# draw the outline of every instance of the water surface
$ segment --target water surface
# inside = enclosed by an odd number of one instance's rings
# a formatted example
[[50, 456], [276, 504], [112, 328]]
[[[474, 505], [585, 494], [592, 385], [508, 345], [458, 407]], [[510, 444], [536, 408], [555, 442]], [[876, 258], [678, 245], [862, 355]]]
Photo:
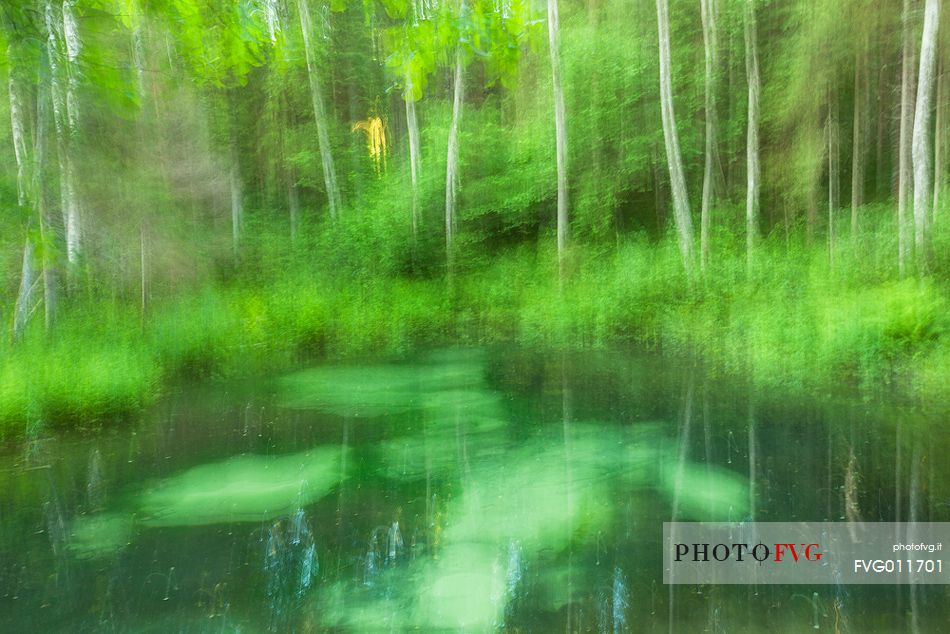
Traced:
[[0, 631], [238, 632], [509, 631], [631, 632], [636, 631], [935, 631], [950, 619], [947, 587], [823, 586], [664, 587], [659, 549], [663, 522], [672, 519], [734, 521], [950, 521], [949, 437], [937, 416], [909, 404], [870, 402], [846, 395], [805, 397], [779, 393], [753, 394], [743, 381], [712, 376], [692, 362], [626, 352], [552, 355], [510, 350], [440, 350], [408, 359], [319, 366], [253, 381], [179, 390], [133, 425], [95, 435], [55, 434], [3, 446], [0, 466]]

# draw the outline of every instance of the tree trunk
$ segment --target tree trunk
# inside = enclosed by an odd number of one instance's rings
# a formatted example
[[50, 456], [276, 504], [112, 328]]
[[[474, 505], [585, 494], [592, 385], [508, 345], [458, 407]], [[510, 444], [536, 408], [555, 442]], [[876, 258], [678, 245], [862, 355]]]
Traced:
[[411, 221], [413, 241], [417, 240], [419, 224], [418, 193], [418, 180], [421, 159], [420, 152], [419, 130], [417, 121], [415, 103], [412, 93], [413, 89], [411, 78], [407, 72], [406, 85], [403, 93], [408, 133], [410, 157], [410, 168], [412, 203], [411, 214]]
[[[32, 188], [29, 174], [30, 168], [29, 148], [27, 144], [26, 123], [23, 118], [24, 112], [14, 74], [15, 70], [11, 67], [9, 85], [10, 111], [14, 151], [17, 167], [17, 180], [18, 202], [21, 207], [28, 205]], [[21, 337], [27, 323], [31, 310], [34, 279], [33, 266], [33, 245], [28, 228], [23, 250], [20, 284], [14, 308], [13, 333], [13, 340], [17, 341]]]
[[336, 174], [329, 137], [327, 118], [325, 112], [324, 105], [318, 71], [318, 63], [313, 41], [314, 33], [307, 0], [297, 0], [298, 11], [301, 25], [313, 107], [325, 186], [327, 192], [330, 217], [335, 220], [339, 215], [342, 205], [341, 195], [338, 187]]
[[[738, 120], [738, 110], [737, 97], [739, 92], [735, 58], [739, 46], [737, 42], [737, 29], [726, 29], [728, 40], [726, 49], [727, 55], [728, 84], [726, 88], [727, 108], [727, 121], [732, 122]], [[724, 198], [729, 199], [735, 191], [736, 168], [738, 149], [736, 145], [737, 134], [727, 134], [725, 141], [725, 148], [726, 156]]]
[[856, 236], [858, 231], [858, 209], [863, 203], [864, 169], [864, 116], [863, 111], [866, 97], [862, 77], [863, 53], [859, 53], [856, 57], [854, 80], [854, 99], [852, 141], [852, 171], [851, 194], [851, 229], [852, 237]]
[[277, 123], [278, 127], [280, 155], [280, 162], [284, 179], [289, 214], [291, 242], [295, 242], [298, 234], [299, 218], [300, 207], [296, 171], [294, 167], [288, 160], [287, 141], [284, 130], [290, 126], [290, 118], [286, 101], [285, 93], [281, 90], [278, 101], [279, 115]]
[[140, 323], [144, 328], [145, 319], [147, 308], [147, 261], [145, 231], [144, 224], [140, 224], [139, 228], [140, 248], [139, 254], [140, 258]]
[[915, 64], [911, 32], [911, 15], [910, 0], [904, 0], [902, 18], [903, 40], [899, 142], [898, 193], [898, 256], [899, 272], [902, 277], [906, 270], [907, 255], [909, 246], [909, 238], [907, 234], [907, 205], [911, 183], [911, 131], [913, 123], [914, 98], [912, 78]]
[[886, 65], [877, 60], [880, 65], [880, 70], [877, 75], [876, 84], [873, 91], [876, 115], [876, 133], [874, 188], [874, 194], [878, 197], [888, 191], [888, 180], [885, 176], [885, 137], [890, 135], [890, 129], [888, 112], [890, 107], [887, 101], [889, 91], [886, 87]]
[[840, 206], [839, 157], [839, 150], [837, 104], [837, 99], [833, 90], [829, 87], [828, 94], [828, 112], [826, 122], [827, 164], [828, 186], [828, 244], [830, 265], [834, 267], [834, 251], [836, 238], [835, 233], [835, 212]]
[[14, 343], [21, 338], [33, 309], [33, 300], [35, 276], [34, 267], [34, 247], [32, 239], [28, 236], [25, 240], [22, 259], [20, 283], [14, 309], [13, 336]]
[[917, 100], [915, 110], [912, 149], [914, 199], [915, 245], [918, 264], [924, 264], [924, 244], [929, 216], [928, 204], [932, 201], [931, 182], [931, 145], [930, 130], [936, 51], [936, 44], [939, 16], [939, 0], [926, 0], [918, 79]]
[[72, 155], [71, 142], [76, 130], [78, 118], [76, 91], [78, 82], [76, 67], [81, 42], [71, 4], [64, 1], [61, 13], [47, 0], [44, 13], [47, 42], [47, 55], [50, 74], [50, 95], [52, 100], [59, 164], [61, 203], [65, 232], [67, 261], [70, 267], [76, 264], [81, 246], [81, 209], [76, 190], [74, 163]]
[[81, 247], [81, 233], [82, 211], [76, 188], [77, 184], [76, 165], [71, 145], [78, 128], [78, 57], [81, 45], [78, 26], [73, 8], [74, 0], [65, 0], [63, 4], [63, 31], [66, 56], [65, 60], [66, 84], [66, 130], [68, 138], [66, 150], [66, 183], [64, 200], [67, 217], [66, 233], [67, 247], [67, 259], [71, 266], [76, 264]]
[[759, 146], [759, 98], [760, 82], [756, 40], [757, 36], [753, 0], [748, 0], [746, 7], [745, 34], [746, 54], [746, 66], [748, 89], [747, 144], [747, 190], [746, 211], [747, 263], [751, 268], [753, 257], [753, 252], [758, 230], [759, 197], [760, 185]]
[[[9, 94], [11, 109], [11, 124], [17, 170], [18, 205], [27, 209], [32, 208], [29, 213], [21, 267], [21, 279], [14, 310], [13, 337], [15, 341], [21, 337], [36, 305], [34, 299], [36, 282], [36, 238], [42, 246], [46, 241], [46, 226], [48, 222], [43, 185], [46, 107], [47, 92], [45, 82], [38, 81], [35, 99], [35, 108], [31, 134], [26, 133], [29, 123], [25, 118], [26, 111], [16, 76], [18, 69], [10, 68]], [[43, 287], [45, 324], [47, 328], [51, 327], [55, 309], [55, 282], [46, 249], [42, 249], [41, 272]], [[38, 237], [31, 233], [33, 213], [38, 223]], [[41, 61], [48, 62], [48, 58], [44, 56]], [[32, 139], [32, 148], [27, 143]]]
[[61, 170], [60, 184], [61, 190], [61, 200], [65, 223], [67, 261], [71, 266], [77, 263], [81, 244], [80, 208], [75, 187], [75, 175], [71, 158], [67, 155], [64, 160], [64, 166]]
[[700, 262], [701, 270], [705, 272], [709, 257], [709, 237], [711, 220], [710, 216], [714, 195], [714, 172], [718, 159], [718, 121], [716, 99], [716, 87], [715, 74], [718, 68], [718, 43], [716, 22], [718, 9], [716, 0], [700, 0], [705, 58], [705, 155], [701, 215], [701, 253]]
[[661, 113], [671, 190], [673, 200], [674, 220], [678, 234], [679, 246], [687, 275], [692, 275], [692, 251], [693, 231], [673, 106], [668, 15], [667, 0], [657, 0], [659, 57]]
[[145, 45], [144, 20], [142, 16], [142, 11], [137, 1], [134, 1], [129, 4], [132, 12], [131, 18], [132, 24], [131, 47], [132, 51], [132, 62], [136, 72], [136, 83], [137, 95], [140, 100], [140, 106], [144, 103], [146, 95], [145, 82], [145, 64], [146, 58]]
[[232, 158], [229, 176], [229, 181], [231, 204], [232, 238], [232, 244], [234, 260], [237, 262], [239, 258], [239, 250], [241, 231], [243, 223], [243, 184], [238, 163], [237, 154], [236, 150], [232, 152]]
[[946, 181], [946, 169], [945, 165], [947, 148], [947, 123], [948, 87], [945, 75], [946, 68], [942, 67], [937, 79], [935, 135], [934, 148], [934, 187], [932, 217], [932, 222], [936, 222], [942, 200], [942, 196]]
[[288, 182], [287, 187], [288, 204], [290, 216], [290, 223], [291, 237], [292, 241], [296, 241], [298, 233], [299, 211], [299, 196], [296, 181], [295, 173], [292, 170], [287, 173]]
[[[589, 135], [590, 143], [591, 176], [593, 184], [608, 183], [610, 179], [605, 179], [603, 174], [605, 138], [601, 130], [602, 109], [601, 105], [604, 101], [602, 94], [602, 82], [599, 68], [595, 66], [591, 69], [589, 77], [590, 81], [588, 98], [590, 131]], [[587, 0], [587, 11], [588, 25], [592, 33], [600, 32], [600, 11], [599, 0]], [[610, 219], [615, 241], [619, 246], [620, 238], [621, 219], [619, 205], [610, 205]], [[621, 107], [617, 112], [617, 120], [623, 124], [624, 118]], [[617, 134], [613, 140], [617, 141], [621, 134]], [[603, 200], [598, 192], [596, 200]]]
[[40, 244], [44, 247], [40, 256], [41, 272], [43, 283], [44, 315], [44, 324], [47, 331], [51, 329], [56, 308], [56, 288], [48, 245], [47, 228], [50, 224], [44, 187], [46, 129], [45, 124], [47, 116], [47, 100], [49, 96], [44, 83], [40, 81], [36, 95], [36, 113], [33, 136], [34, 143], [32, 184], [33, 202], [38, 223]]
[[454, 261], [453, 252], [456, 221], [457, 166], [458, 158], [458, 133], [460, 121], [464, 89], [463, 80], [463, 65], [461, 49], [456, 53], [452, 119], [449, 130], [447, 156], [446, 179], [445, 210], [446, 254], [447, 272], [451, 277]]
[[9, 82], [10, 113], [14, 153], [17, 166], [17, 179], [18, 205], [23, 206], [28, 205], [30, 178], [28, 174], [30, 162], [26, 128], [23, 106], [14, 75], [15, 70], [11, 68]]
[[547, 0], [550, 62], [551, 66], [555, 116], [557, 180], [557, 247], [560, 279], [564, 278], [566, 250], [569, 240], [569, 204], [567, 126], [562, 80], [562, 71], [560, 57], [560, 45], [558, 0]]

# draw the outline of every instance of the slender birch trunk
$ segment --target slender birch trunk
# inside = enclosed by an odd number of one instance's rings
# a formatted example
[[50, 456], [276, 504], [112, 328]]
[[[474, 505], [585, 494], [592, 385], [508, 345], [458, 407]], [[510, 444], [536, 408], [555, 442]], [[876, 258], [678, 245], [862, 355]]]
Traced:
[[60, 185], [65, 190], [64, 199], [64, 210], [67, 215], [66, 235], [67, 249], [67, 259], [71, 266], [76, 263], [81, 249], [82, 219], [82, 209], [76, 189], [77, 179], [72, 148], [72, 141], [78, 130], [79, 115], [78, 108], [78, 58], [81, 47], [78, 25], [73, 6], [76, 0], [65, 0], [62, 7], [63, 21], [63, 38], [66, 52], [65, 59], [66, 89], [65, 95], [67, 140], [65, 160], [65, 182]]
[[899, 142], [898, 193], [898, 258], [899, 272], [901, 276], [905, 275], [909, 245], [909, 237], [907, 233], [907, 203], [910, 195], [911, 179], [911, 132], [913, 124], [914, 92], [912, 80], [915, 64], [911, 32], [911, 13], [910, 0], [904, 0], [902, 18], [903, 40]]
[[937, 217], [940, 212], [943, 191], [946, 180], [946, 168], [945, 164], [947, 148], [947, 106], [948, 88], [945, 75], [947, 70], [943, 67], [937, 77], [935, 134], [934, 147], [934, 190], [931, 222], [936, 223]]
[[863, 111], [866, 97], [862, 77], [863, 53], [859, 53], [856, 57], [856, 61], [854, 77], [854, 98], [852, 144], [852, 171], [851, 194], [851, 229], [852, 237], [856, 236], [858, 231], [858, 209], [863, 203], [864, 169], [864, 115]]
[[[290, 120], [285, 95], [282, 90], [278, 97], [278, 106], [279, 112], [277, 123], [279, 137], [280, 161], [284, 181], [286, 188], [286, 195], [289, 214], [291, 242], [296, 242], [298, 232], [300, 206], [296, 171], [287, 159], [287, 144], [284, 129], [289, 126]], [[279, 29], [279, 22], [274, 28]]]
[[925, 7], [918, 79], [917, 101], [915, 109], [912, 151], [914, 194], [915, 247], [918, 264], [923, 264], [925, 259], [924, 242], [928, 227], [929, 213], [928, 205], [932, 200], [931, 184], [930, 180], [932, 167], [930, 127], [933, 101], [933, 93], [937, 35], [939, 20], [939, 0], [926, 0]]
[[81, 248], [81, 209], [76, 190], [76, 179], [71, 145], [78, 125], [78, 107], [76, 94], [78, 79], [76, 67], [81, 44], [72, 4], [68, 1], [63, 3], [61, 11], [57, 11], [51, 1], [47, 0], [44, 13], [47, 42], [47, 55], [50, 74], [50, 94], [52, 101], [58, 151], [61, 203], [65, 232], [67, 261], [71, 267], [76, 264]]
[[340, 191], [338, 187], [334, 162], [329, 137], [327, 118], [325, 112], [321, 86], [318, 70], [318, 63], [313, 41], [314, 35], [313, 26], [308, 5], [308, 0], [297, 0], [297, 5], [302, 32], [315, 121], [317, 129], [318, 145], [320, 153], [325, 186], [327, 192], [330, 217], [334, 220], [339, 216], [342, 206], [342, 200]]
[[[37, 278], [36, 241], [42, 246], [46, 241], [46, 228], [48, 221], [43, 188], [46, 100], [49, 96], [42, 81], [37, 84], [34, 115], [31, 134], [27, 133], [26, 113], [19, 84], [16, 78], [17, 68], [12, 68], [10, 72], [9, 92], [11, 109], [11, 124], [17, 172], [18, 205], [32, 210], [28, 215], [27, 230], [21, 263], [21, 279], [14, 308], [13, 341], [20, 339], [37, 304], [34, 298], [36, 286], [42, 280], [44, 305], [44, 322], [47, 329], [51, 327], [55, 309], [55, 282], [47, 254], [43, 253], [39, 262], [41, 279]], [[37, 235], [32, 232], [34, 213], [37, 224]], [[49, 62], [45, 54], [41, 61]], [[32, 149], [28, 143], [28, 139], [32, 139]]]
[[692, 254], [693, 230], [673, 106], [669, 33], [668, 0], [657, 0], [660, 83], [661, 109], [663, 130], [674, 210], [674, 219], [679, 239], [679, 246], [687, 275], [692, 275]]
[[759, 101], [760, 81], [756, 39], [757, 35], [753, 0], [748, 0], [746, 7], [745, 34], [746, 56], [746, 68], [748, 88], [747, 147], [747, 190], [746, 213], [747, 253], [747, 266], [752, 267], [753, 253], [758, 231], [759, 198], [760, 186], [759, 143]]
[[[735, 121], [739, 119], [738, 96], [741, 92], [738, 85], [737, 72], [735, 59], [740, 46], [738, 29], [731, 28], [726, 30], [728, 39], [726, 50], [728, 57], [726, 64], [728, 74], [726, 90], [726, 102], [727, 121]], [[725, 150], [727, 158], [724, 172], [724, 197], [729, 199], [735, 190], [737, 157], [739, 153], [736, 144], [738, 135], [728, 135], [725, 142], [726, 146]]]
[[[601, 105], [604, 100], [602, 94], [601, 70], [595, 66], [590, 71], [590, 81], [588, 99], [589, 108], [590, 140], [590, 147], [591, 175], [594, 183], [606, 183], [603, 175], [604, 157], [604, 136], [601, 129], [602, 110]], [[600, 0], [587, 0], [587, 15], [589, 27], [594, 34], [600, 31]], [[616, 243], [620, 245], [620, 210], [614, 205], [610, 212], [611, 220], [611, 225]], [[622, 107], [617, 116], [623, 126], [624, 116]]]
[[[46, 142], [45, 125], [47, 118], [47, 102], [49, 95], [46, 84], [41, 81], [38, 85], [36, 97], [37, 101], [33, 138], [34, 142], [32, 175], [33, 181], [32, 185], [33, 199], [38, 226], [40, 244], [46, 246], [49, 242], [47, 235], [47, 228], [50, 224], [44, 187], [45, 157], [45, 146]], [[44, 324], [47, 331], [51, 330], [56, 308], [56, 287], [49, 249], [43, 248], [40, 258], [41, 272], [43, 284], [44, 316]]]
[[834, 267], [834, 251], [836, 239], [835, 224], [835, 212], [840, 207], [839, 158], [839, 141], [837, 109], [837, 98], [833, 90], [829, 87], [828, 94], [828, 112], [826, 122], [826, 141], [828, 185], [828, 244], [830, 265]]
[[[32, 187], [30, 150], [27, 141], [25, 114], [15, 76], [16, 68], [10, 69], [9, 91], [12, 134], [17, 170], [18, 203], [22, 207], [30, 205]], [[32, 309], [35, 277], [34, 268], [34, 246], [30, 228], [32, 223], [28, 222], [22, 257], [20, 282], [14, 307], [13, 334], [14, 342], [20, 339], [27, 325]]]
[[72, 159], [68, 155], [65, 159], [65, 166], [61, 173], [60, 187], [61, 191], [61, 199], [65, 220], [66, 245], [67, 261], [71, 266], [77, 263], [81, 245], [81, 214], [77, 196], [73, 163]]
[[453, 251], [456, 220], [457, 169], [458, 155], [458, 133], [462, 107], [464, 86], [463, 81], [463, 61], [460, 47], [456, 53], [456, 62], [454, 86], [452, 120], [450, 126], [448, 140], [446, 178], [445, 213], [446, 253], [447, 270], [450, 277], [453, 271], [454, 257]]
[[147, 284], [147, 253], [144, 223], [140, 223], [139, 230], [140, 245], [139, 243], [140, 267], [140, 324], [144, 327], [147, 308], [148, 287]]
[[229, 172], [229, 182], [231, 205], [232, 237], [233, 256], [236, 263], [239, 259], [240, 245], [240, 240], [243, 223], [243, 183], [241, 177], [237, 156], [237, 151], [233, 149], [231, 164]]
[[[15, 70], [11, 67], [8, 88], [10, 103], [11, 126], [15, 160], [17, 165], [17, 181], [18, 203], [22, 207], [28, 204], [28, 188], [31, 179], [28, 174], [29, 166], [29, 149], [27, 142], [26, 122], [24, 120], [23, 106], [16, 80], [14, 76]], [[8, 55], [9, 59], [13, 55]]]
[[813, 181], [809, 186], [806, 203], [806, 242], [808, 246], [812, 245], [814, 241], [815, 228], [817, 221], [819, 202], [819, 184]]
[[298, 233], [299, 213], [299, 197], [295, 174], [292, 170], [287, 173], [288, 180], [287, 189], [288, 203], [290, 218], [291, 241], [296, 241]]
[[568, 172], [568, 149], [566, 113], [562, 82], [562, 70], [560, 56], [560, 44], [558, 0], [547, 0], [549, 46], [555, 114], [557, 180], [557, 246], [559, 269], [559, 276], [563, 280], [566, 263], [566, 251], [569, 241], [569, 195]]
[[880, 61], [880, 55], [874, 59], [881, 66], [877, 75], [874, 90], [869, 93], [873, 96], [875, 113], [875, 167], [873, 192], [879, 196], [887, 190], [887, 183], [884, 172], [885, 162], [885, 141], [890, 132], [889, 115], [889, 106], [887, 102], [888, 92], [886, 88], [886, 64]]
[[24, 243], [21, 270], [20, 283], [14, 308], [13, 337], [14, 342], [18, 341], [22, 336], [30, 317], [34, 303], [33, 299], [35, 283], [34, 260], [34, 247], [32, 237], [28, 235]]
[[136, 87], [138, 96], [141, 104], [144, 104], [146, 93], [144, 69], [146, 56], [145, 47], [144, 19], [143, 19], [138, 1], [133, 1], [130, 5], [132, 12], [131, 20], [133, 24], [131, 38], [132, 61], [136, 72]]
[[407, 72], [405, 89], [403, 96], [405, 104], [405, 111], [407, 124], [410, 156], [410, 170], [412, 199], [411, 220], [413, 242], [417, 240], [419, 224], [418, 193], [418, 181], [421, 158], [420, 154], [419, 129], [416, 114], [415, 101], [412, 94], [413, 88], [411, 77]]
[[715, 166], [718, 162], [718, 121], [716, 99], [716, 84], [715, 74], [718, 67], [718, 36], [716, 23], [718, 10], [717, 0], [700, 0], [705, 58], [705, 157], [701, 211], [700, 260], [701, 271], [705, 272], [709, 257], [709, 238], [711, 219], [711, 211], [714, 195], [714, 174]]

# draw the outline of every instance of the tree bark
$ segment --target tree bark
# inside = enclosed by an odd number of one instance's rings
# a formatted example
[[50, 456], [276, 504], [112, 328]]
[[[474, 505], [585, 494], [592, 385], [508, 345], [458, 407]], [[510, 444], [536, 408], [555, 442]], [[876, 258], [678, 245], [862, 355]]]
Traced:
[[66, 108], [67, 138], [64, 206], [67, 216], [67, 259], [71, 266], [76, 263], [81, 249], [82, 221], [82, 210], [77, 190], [77, 176], [75, 170], [76, 163], [71, 145], [78, 129], [79, 114], [78, 109], [78, 57], [81, 45], [78, 26], [73, 7], [75, 0], [64, 0], [63, 5], [63, 32], [66, 55], [65, 59], [66, 85]]
[[911, 32], [911, 13], [910, 0], [904, 0], [902, 18], [903, 40], [899, 142], [898, 193], [898, 255], [899, 275], [904, 276], [906, 269], [909, 240], [907, 233], [907, 204], [910, 192], [911, 180], [911, 132], [913, 123], [914, 91], [912, 80], [915, 64]]
[[8, 92], [9, 92], [12, 135], [15, 159], [17, 166], [17, 179], [18, 205], [23, 206], [28, 205], [30, 178], [28, 173], [30, 162], [29, 155], [30, 151], [27, 142], [26, 122], [24, 118], [24, 112], [21, 98], [14, 75], [15, 70], [11, 67]]
[[138, 1], [132, 1], [130, 5], [132, 12], [131, 18], [132, 24], [131, 44], [132, 54], [132, 62], [136, 72], [136, 86], [137, 94], [140, 100], [140, 104], [144, 103], [146, 95], [144, 67], [146, 60], [144, 22], [141, 9]]
[[852, 143], [852, 171], [851, 194], [851, 232], [853, 237], [857, 235], [858, 229], [858, 209], [863, 203], [864, 171], [864, 115], [863, 111], [866, 99], [862, 74], [863, 68], [863, 53], [859, 53], [856, 57], [854, 80], [854, 97]]
[[569, 241], [569, 195], [568, 172], [568, 148], [566, 114], [562, 82], [562, 72], [560, 56], [560, 44], [558, 0], [548, 0], [548, 27], [550, 60], [551, 66], [555, 116], [557, 177], [557, 247], [560, 279], [564, 278], [566, 251]]
[[[596, 66], [590, 69], [589, 78], [589, 89], [588, 99], [589, 109], [588, 118], [590, 127], [589, 138], [591, 167], [590, 172], [593, 183], [609, 183], [611, 179], [605, 179], [603, 175], [605, 138], [601, 130], [602, 109], [600, 105], [604, 102], [600, 69]], [[588, 25], [592, 33], [598, 33], [600, 29], [600, 17], [601, 11], [600, 0], [587, 0], [587, 11]], [[615, 205], [604, 205], [610, 207], [610, 221], [616, 243], [620, 244], [620, 230], [621, 224], [620, 209]], [[617, 119], [623, 126], [624, 118], [622, 106], [617, 112]], [[622, 133], [618, 130], [615, 141], [622, 137]], [[599, 192], [596, 199], [602, 200]]]
[[678, 235], [679, 246], [687, 275], [692, 275], [692, 253], [693, 231], [688, 199], [673, 106], [668, 14], [667, 0], [657, 0], [660, 84], [661, 112], [665, 146], [673, 201], [674, 219]]
[[61, 203], [65, 233], [67, 262], [71, 267], [76, 264], [81, 247], [81, 209], [76, 190], [74, 163], [71, 146], [76, 130], [78, 119], [76, 91], [78, 80], [75, 67], [81, 44], [71, 2], [63, 2], [61, 13], [47, 0], [44, 13], [47, 42], [46, 52], [50, 74], [50, 94], [52, 101], [59, 163]]
[[233, 256], [236, 263], [239, 259], [240, 241], [241, 232], [243, 224], [243, 184], [237, 157], [237, 150], [232, 151], [232, 159], [229, 174], [229, 181], [231, 205], [232, 237]]
[[943, 66], [937, 77], [935, 136], [934, 145], [934, 188], [932, 214], [932, 222], [936, 223], [942, 201], [942, 197], [946, 182], [946, 168], [945, 164], [947, 148], [947, 123], [948, 87], [945, 75], [947, 70]]
[[715, 74], [718, 68], [718, 35], [716, 22], [718, 10], [717, 0], [700, 0], [703, 31], [705, 66], [704, 86], [705, 90], [705, 156], [701, 212], [700, 259], [701, 270], [705, 272], [709, 258], [709, 237], [711, 221], [711, 209], [714, 197], [715, 166], [718, 162], [718, 124]]
[[288, 180], [287, 187], [287, 192], [290, 220], [291, 240], [296, 241], [298, 233], [299, 211], [299, 197], [295, 173], [294, 171], [290, 170], [287, 175]]
[[140, 324], [144, 327], [145, 320], [147, 309], [147, 299], [148, 295], [147, 286], [147, 261], [145, 231], [144, 224], [140, 224], [139, 229], [139, 247], [140, 263], [139, 261], [140, 275]]
[[456, 222], [457, 169], [458, 155], [458, 135], [464, 91], [463, 78], [463, 63], [461, 49], [458, 49], [456, 55], [456, 63], [454, 83], [453, 108], [448, 140], [446, 176], [445, 211], [446, 254], [447, 273], [451, 276], [454, 262], [454, 241]]
[[[32, 122], [31, 133], [27, 133], [28, 122], [17, 75], [19, 70], [13, 66], [10, 70], [9, 92], [11, 108], [11, 122], [17, 171], [18, 204], [29, 211], [21, 267], [21, 278], [14, 309], [13, 338], [15, 342], [21, 337], [36, 305], [34, 298], [37, 280], [36, 263], [37, 239], [42, 246], [46, 243], [47, 210], [45, 203], [43, 175], [45, 155], [44, 151], [45, 143], [46, 100], [49, 96], [45, 82], [37, 81], [34, 116]], [[45, 325], [47, 329], [51, 328], [56, 304], [56, 293], [54, 276], [46, 249], [42, 249], [40, 268], [43, 290]], [[31, 232], [34, 215], [38, 224], [37, 236]], [[45, 53], [41, 58], [43, 63], [49, 63]], [[32, 147], [27, 143], [32, 139]]]
[[929, 218], [928, 206], [932, 199], [931, 184], [930, 180], [932, 167], [930, 127], [936, 53], [936, 45], [939, 17], [939, 0], [926, 0], [918, 79], [917, 100], [915, 110], [912, 149], [914, 196], [915, 247], [918, 264], [924, 264], [924, 244]]
[[890, 107], [887, 101], [889, 92], [886, 87], [886, 65], [880, 61], [880, 53], [875, 61], [880, 65], [874, 89], [871, 93], [874, 97], [876, 135], [874, 187], [873, 191], [876, 196], [880, 196], [889, 190], [889, 179], [885, 177], [885, 138], [890, 135], [889, 113]]
[[828, 191], [828, 244], [830, 265], [834, 267], [834, 251], [836, 238], [835, 231], [835, 212], [840, 206], [839, 153], [839, 138], [837, 108], [837, 98], [833, 89], [828, 88], [828, 112], [826, 122], [826, 127]]
[[746, 7], [745, 34], [746, 56], [746, 66], [748, 90], [747, 141], [747, 190], [746, 213], [747, 253], [747, 265], [751, 268], [758, 229], [760, 178], [759, 149], [759, 101], [760, 81], [756, 39], [757, 37], [753, 0], [748, 0]]
[[39, 241], [43, 248], [40, 258], [41, 272], [43, 283], [44, 315], [44, 324], [47, 331], [51, 330], [56, 308], [56, 287], [49, 249], [44, 247], [49, 244], [47, 229], [50, 223], [46, 201], [44, 184], [46, 135], [45, 124], [47, 117], [47, 100], [49, 96], [45, 85], [42, 81], [38, 84], [36, 99], [36, 113], [33, 136], [34, 143], [32, 184], [33, 202], [39, 230]]
[[[18, 204], [22, 207], [29, 204], [31, 186], [29, 148], [27, 144], [26, 123], [24, 119], [24, 111], [16, 81], [14, 77], [15, 69], [10, 69], [9, 90], [11, 123], [14, 152], [17, 168]], [[33, 263], [34, 257], [33, 244], [28, 225], [27, 236], [24, 243], [21, 267], [20, 283], [14, 307], [13, 332], [13, 341], [19, 340], [26, 326], [31, 310], [34, 281]]]
[[313, 107], [325, 186], [328, 198], [328, 206], [331, 219], [336, 219], [341, 211], [342, 203], [341, 193], [338, 187], [334, 162], [329, 138], [328, 125], [324, 105], [318, 69], [318, 62], [313, 42], [314, 33], [307, 0], [297, 0], [298, 11], [301, 25]]
[[14, 308], [13, 337], [14, 342], [18, 341], [22, 336], [32, 312], [34, 303], [33, 299], [35, 282], [34, 261], [34, 247], [32, 238], [28, 235], [24, 243], [21, 270], [20, 283]]
[[412, 203], [411, 210], [411, 221], [413, 241], [417, 240], [419, 224], [418, 193], [418, 180], [421, 159], [418, 122], [416, 115], [415, 101], [412, 95], [413, 88], [411, 78], [407, 72], [404, 94], [405, 109], [408, 133], [410, 157], [410, 168]]

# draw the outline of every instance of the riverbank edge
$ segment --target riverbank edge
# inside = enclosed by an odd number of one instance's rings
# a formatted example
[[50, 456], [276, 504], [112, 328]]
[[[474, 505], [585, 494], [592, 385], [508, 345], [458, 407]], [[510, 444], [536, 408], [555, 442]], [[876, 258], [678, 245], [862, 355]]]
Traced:
[[386, 278], [334, 280], [325, 274], [300, 273], [277, 276], [265, 283], [244, 280], [225, 287], [209, 288], [155, 302], [143, 316], [135, 305], [116, 300], [88, 302], [64, 315], [51, 334], [35, 326], [23, 341], [7, 348], [0, 362], [0, 435], [32, 435], [45, 428], [66, 427], [88, 429], [135, 416], [178, 381], [205, 381], [275, 372], [308, 362], [374, 356], [399, 357], [432, 346], [512, 344], [550, 350], [600, 349], [632, 345], [673, 355], [697, 355], [715, 370], [746, 375], [754, 386], [806, 393], [846, 383], [869, 395], [884, 387], [918, 401], [945, 397], [950, 376], [949, 295], [936, 276], [902, 279], [866, 272], [860, 277], [833, 272], [815, 251], [792, 256], [778, 249], [762, 249], [761, 266], [749, 268], [743, 257], [724, 258], [700, 279], [686, 279], [672, 243], [631, 244], [610, 255], [573, 253], [569, 277], [562, 285], [545, 265], [552, 255], [542, 250], [516, 252], [485, 267], [456, 275], [450, 289], [444, 279]]

